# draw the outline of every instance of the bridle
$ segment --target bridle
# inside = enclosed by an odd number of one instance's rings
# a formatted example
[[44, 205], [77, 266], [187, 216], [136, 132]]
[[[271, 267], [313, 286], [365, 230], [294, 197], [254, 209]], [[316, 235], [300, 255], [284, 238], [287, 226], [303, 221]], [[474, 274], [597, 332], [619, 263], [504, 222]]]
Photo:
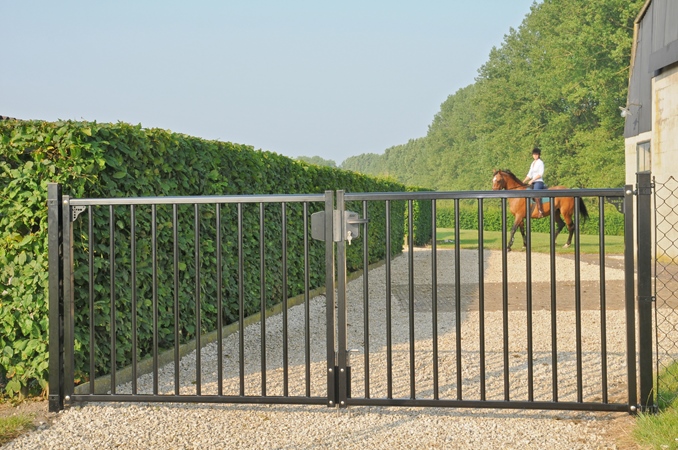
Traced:
[[495, 190], [499, 190], [506, 189], [506, 182], [503, 177], [503, 176], [500, 175], [500, 171], [496, 171], [498, 172], [495, 172], [493, 182], [497, 184], [497, 189]]

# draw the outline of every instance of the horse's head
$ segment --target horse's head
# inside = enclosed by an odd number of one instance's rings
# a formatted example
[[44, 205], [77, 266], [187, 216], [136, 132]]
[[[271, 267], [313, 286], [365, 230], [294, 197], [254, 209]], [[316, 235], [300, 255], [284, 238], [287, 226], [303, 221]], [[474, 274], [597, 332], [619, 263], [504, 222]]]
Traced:
[[526, 185], [521, 182], [511, 171], [507, 169], [501, 170], [494, 170], [492, 182], [493, 183], [492, 188], [494, 190], [500, 190], [504, 189], [508, 190], [517, 189], [524, 189]]
[[500, 170], [494, 170], [493, 174], [492, 183], [492, 188], [493, 190], [497, 190], [506, 189], [506, 185], [505, 174]]

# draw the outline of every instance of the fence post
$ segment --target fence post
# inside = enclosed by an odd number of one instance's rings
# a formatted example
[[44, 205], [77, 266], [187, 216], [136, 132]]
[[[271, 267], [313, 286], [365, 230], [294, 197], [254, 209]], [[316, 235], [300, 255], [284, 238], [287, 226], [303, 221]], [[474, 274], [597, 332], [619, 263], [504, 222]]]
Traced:
[[649, 172], [637, 173], [637, 285], [638, 333], [640, 404], [641, 410], [654, 409], [653, 379], [652, 316], [652, 303], [653, 299], [652, 290], [652, 207], [651, 203], [652, 193], [651, 175]]
[[62, 196], [61, 185], [54, 183], [48, 183], [48, 235], [49, 313], [49, 412], [57, 412], [63, 409], [64, 385], [63, 369], [64, 365], [63, 352], [63, 318], [64, 296], [63, 263], [63, 233]]
[[628, 397], [629, 413], [637, 413], [638, 397], [638, 389], [636, 343], [635, 288], [635, 256], [634, 211], [634, 194], [633, 185], [625, 185], [624, 207], [623, 205], [624, 216], [624, 263], [625, 273], [624, 277], [625, 289], [626, 337]]

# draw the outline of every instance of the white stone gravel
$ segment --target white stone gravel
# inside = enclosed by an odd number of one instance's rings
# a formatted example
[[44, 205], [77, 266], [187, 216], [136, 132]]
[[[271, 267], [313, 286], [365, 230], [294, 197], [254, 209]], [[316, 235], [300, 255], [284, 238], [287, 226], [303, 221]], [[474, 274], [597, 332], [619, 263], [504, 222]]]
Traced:
[[[51, 427], [28, 434], [6, 445], [6, 449], [95, 449], [107, 448], [190, 449], [251, 448], [282, 449], [313, 448], [372, 449], [448, 448], [499, 449], [567, 449], [616, 448], [615, 437], [607, 430], [627, 413], [354, 406], [342, 410], [320, 406], [217, 404], [115, 404], [91, 404], [62, 411]], [[369, 272], [370, 364], [370, 394], [373, 398], [386, 397], [386, 308], [385, 270], [383, 266]], [[365, 396], [365, 338], [363, 328], [363, 277], [353, 280], [348, 286], [349, 348], [360, 350], [351, 357], [353, 398]], [[504, 399], [503, 318], [501, 310], [484, 312], [486, 399]], [[551, 311], [540, 310], [532, 313], [535, 400], [552, 400]], [[391, 306], [393, 325], [393, 396], [409, 398], [410, 356], [409, 319], [407, 305], [392, 295]], [[600, 311], [582, 311], [582, 346], [583, 396], [585, 401], [600, 401]], [[576, 376], [575, 312], [558, 311], [558, 393], [560, 401], [577, 401]], [[626, 388], [625, 312], [609, 309], [607, 331], [609, 400], [623, 402]], [[480, 399], [480, 314], [472, 309], [461, 316], [463, 399]], [[442, 298], [438, 324], [440, 361], [440, 398], [456, 399], [456, 325], [453, 307]], [[510, 399], [527, 401], [527, 319], [525, 311], [509, 312]], [[433, 388], [431, 365], [432, 323], [431, 312], [419, 304], [415, 314], [415, 371], [417, 398], [432, 398]], [[325, 395], [325, 299], [322, 295], [310, 301], [311, 351], [309, 356], [310, 388], [312, 396]], [[301, 304], [288, 311], [288, 394], [305, 396], [304, 308]], [[267, 395], [283, 395], [282, 340], [282, 315], [277, 315], [266, 320], [267, 360]], [[260, 347], [260, 324], [251, 325], [245, 329], [245, 394], [261, 394]], [[224, 395], [240, 394], [238, 333], [224, 338]], [[217, 393], [217, 345], [211, 343], [201, 350], [201, 395]], [[195, 351], [180, 360], [181, 394], [196, 394]], [[414, 250], [415, 284], [431, 284], [430, 249]], [[452, 251], [438, 251], [438, 283], [454, 284], [454, 256]], [[464, 251], [462, 255], [462, 282], [471, 285], [478, 280], [478, 252]], [[485, 282], [501, 282], [501, 253], [484, 252]], [[525, 280], [525, 253], [509, 253], [509, 281]], [[392, 284], [407, 285], [408, 252], [392, 261]], [[548, 255], [533, 254], [533, 281], [550, 281]], [[174, 369], [172, 363], [159, 371], [159, 392], [174, 393]], [[573, 279], [574, 262], [558, 257], [557, 280]], [[599, 268], [582, 262], [581, 280], [598, 280]], [[153, 376], [149, 373], [138, 378], [138, 393], [152, 393]], [[607, 268], [606, 277], [609, 282], [622, 282], [623, 271]], [[118, 393], [131, 392], [130, 383], [118, 387]]]

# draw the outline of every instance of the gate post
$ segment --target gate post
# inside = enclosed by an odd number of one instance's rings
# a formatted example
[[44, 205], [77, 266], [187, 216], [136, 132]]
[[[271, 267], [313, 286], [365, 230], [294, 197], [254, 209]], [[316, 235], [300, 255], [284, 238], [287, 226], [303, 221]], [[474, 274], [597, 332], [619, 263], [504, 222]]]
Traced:
[[64, 408], [64, 375], [63, 370], [64, 366], [63, 351], [64, 347], [63, 332], [64, 285], [63, 274], [63, 232], [62, 197], [61, 185], [54, 183], [48, 183], [48, 241], [49, 307], [49, 376], [48, 380], [49, 392], [49, 412], [58, 412]]
[[325, 193], [325, 207], [323, 221], [323, 239], [325, 243], [326, 293], [326, 339], [327, 361], [327, 383], [328, 407], [335, 407], [337, 403], [336, 382], [336, 376], [335, 372], [336, 366], [335, 335], [336, 320], [335, 313], [335, 276], [334, 229], [333, 219], [334, 213], [334, 192], [328, 189]]
[[349, 381], [348, 376], [347, 345], [347, 316], [346, 293], [347, 274], [346, 255], [346, 222], [344, 219], [345, 203], [343, 190], [337, 190], [336, 207], [338, 214], [339, 220], [336, 220], [333, 226], [339, 228], [338, 239], [336, 244], [337, 248], [337, 357], [337, 364], [338, 370], [337, 377], [337, 396], [338, 406], [342, 408], [347, 406], [346, 401], [348, 397], [348, 385]]
[[637, 284], [638, 336], [640, 396], [640, 406], [642, 410], [654, 409], [653, 376], [652, 320], [652, 220], [651, 207], [652, 191], [651, 176], [649, 172], [637, 173], [637, 273], [638, 279]]

